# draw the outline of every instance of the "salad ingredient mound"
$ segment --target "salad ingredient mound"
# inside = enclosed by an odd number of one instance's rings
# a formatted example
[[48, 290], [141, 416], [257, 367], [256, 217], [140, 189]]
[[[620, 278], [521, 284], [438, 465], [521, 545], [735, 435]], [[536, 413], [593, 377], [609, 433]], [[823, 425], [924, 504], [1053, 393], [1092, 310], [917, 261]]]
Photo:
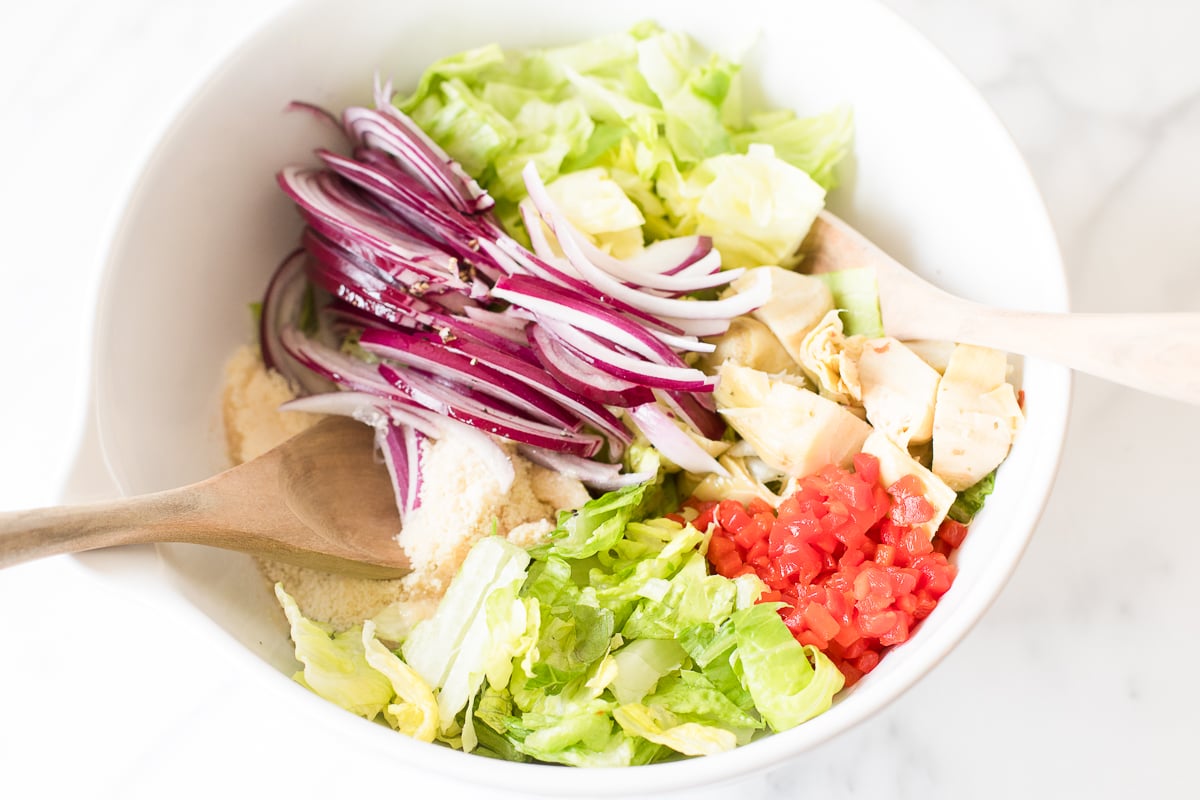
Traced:
[[302, 668], [297, 679], [331, 701], [367, 718], [381, 716], [392, 726], [413, 736], [512, 760], [535, 760], [579, 766], [612, 766], [648, 763], [677, 755], [705, 755], [731, 749], [760, 731], [788, 729], [828, 709], [844, 676], [818, 648], [797, 642], [777, 612], [780, 603], [758, 603], [765, 587], [755, 575], [709, 575], [704, 553], [710, 534], [692, 524], [662, 517], [644, 518], [658, 487], [648, 483], [617, 490], [562, 514], [549, 542], [527, 551], [495, 536], [474, 545], [434, 615], [414, 628], [396, 657], [376, 639], [373, 624], [332, 635], [300, 615], [281, 585], [275, 588], [288, 613]]
[[744, 114], [737, 63], [702, 51], [688, 37], [647, 24], [568, 47], [516, 51], [487, 46], [434, 63], [406, 98], [377, 83], [373, 107], [347, 107], [339, 117], [300, 103], [338, 128], [341, 147], [316, 150], [316, 165], [284, 167], [277, 180], [306, 222], [299, 247], [275, 269], [259, 313], [260, 356], [247, 347], [230, 363], [226, 383], [226, 426], [233, 460], [246, 460], [326, 414], [347, 415], [373, 427], [402, 518], [397, 540], [414, 567], [403, 579], [373, 582], [262, 561], [291, 629], [303, 685], [344, 708], [415, 738], [510, 760], [585, 766], [631, 765], [721, 752], [819, 715], [929, 615], [956, 577], [950, 557], [990, 492], [1023, 418], [1003, 353], [953, 343], [903, 342], [885, 335], [873, 273], [858, 268], [816, 277], [795, 270], [804, 239], [850, 145], [850, 116], [843, 110], [805, 119], [783, 111]]

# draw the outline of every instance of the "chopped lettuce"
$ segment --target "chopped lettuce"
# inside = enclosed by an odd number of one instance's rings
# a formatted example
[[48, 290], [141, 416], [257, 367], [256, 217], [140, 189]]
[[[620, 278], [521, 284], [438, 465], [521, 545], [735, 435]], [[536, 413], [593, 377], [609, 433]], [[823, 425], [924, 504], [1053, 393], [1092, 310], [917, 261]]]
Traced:
[[393, 728], [421, 741], [434, 741], [438, 728], [438, 707], [433, 691], [415, 671], [375, 638], [375, 625], [368, 620], [362, 627], [362, 640], [365, 658], [369, 665], [388, 679], [392, 686], [395, 698], [384, 710], [384, 717]]
[[969, 524], [983, 506], [987, 497], [993, 492], [996, 471], [994, 470], [973, 485], [957, 493], [956, 499], [946, 515], [951, 519], [962, 524]]
[[[596, 169], [640, 209], [647, 237], [656, 238], [716, 231], [724, 241], [717, 243], [730, 266], [782, 263], [791, 259], [795, 245], [823, 201], [824, 191], [836, 184], [836, 166], [847, 156], [853, 136], [850, 111], [840, 108], [806, 119], [784, 110], [742, 115], [740, 66], [718, 54], [705, 52], [688, 36], [644, 21], [625, 32], [606, 35], [565, 47], [505, 51], [494, 44], [441, 59], [426, 70], [412, 94], [393, 100], [496, 198], [498, 216], [514, 234], [523, 235], [516, 205], [526, 196], [519, 172], [531, 160], [547, 185], [563, 174]], [[778, 206], [763, 205], [762, 189], [782, 192]], [[612, 198], [609, 184], [592, 184], [591, 189]], [[624, 232], [620, 249], [634, 246], [634, 236]], [[753, 154], [773, 153], [768, 161]]]
[[556, 555], [563, 558], [579, 559], [594, 555], [613, 546], [621, 537], [626, 526], [645, 493], [646, 484], [637, 484], [619, 490], [590, 501], [578, 509], [560, 512], [557, 526], [550, 539], [549, 543], [532, 551], [535, 558], [541, 558], [547, 555]]
[[613, 709], [613, 717], [627, 734], [641, 737], [651, 742], [663, 745], [686, 755], [709, 755], [733, 749], [737, 744], [737, 737], [735, 733], [724, 728], [692, 722], [682, 722], [668, 710], [662, 707], [650, 707], [637, 703], [629, 703]]
[[[489, 601], [494, 593], [511, 593], [511, 599], [500, 595], [512, 612], [518, 606], [514, 591], [524, 581], [529, 555], [522, 549], [499, 537], [485, 537], [472, 548], [433, 616], [415, 627], [402, 647], [404, 660], [429, 684], [437, 688], [440, 728], [444, 734], [454, 726], [456, 718], [478, 692], [487, 673], [503, 673], [503, 660], [512, 658], [525, 628], [515, 635], [512, 625], [489, 626]], [[493, 604], [492, 622], [497, 620]]]
[[773, 730], [780, 731], [793, 727], [825, 711], [831, 706], [833, 697], [844, 686], [844, 677], [825, 654], [810, 645], [802, 645], [797, 642], [776, 612], [778, 604], [763, 603], [736, 612], [732, 618], [737, 646], [735, 657], [740, 662], [745, 685], [753, 699], [756, 707]]
[[621, 188], [602, 168], [596, 167], [561, 176], [547, 186], [547, 191], [574, 227], [586, 235], [600, 248], [619, 258], [625, 258], [636, 254], [643, 246], [642, 226], [645, 220], [639, 208], [629, 199]]
[[849, 108], [839, 107], [822, 114], [806, 118], [797, 117], [790, 109], [750, 115], [748, 128], [732, 135], [732, 143], [738, 152], [746, 152], [752, 144], [766, 144], [772, 146], [778, 157], [807, 173], [824, 189], [829, 190], [837, 185], [836, 166], [849, 155], [853, 137], [853, 115]]
[[374, 719], [390, 705], [396, 694], [389, 677], [373, 668], [367, 661], [363, 630], [357, 627], [335, 634], [326, 626], [304, 617], [294, 599], [288, 595], [280, 584], [275, 584], [275, 592], [289, 623], [297, 659], [304, 667], [293, 676], [295, 680], [331, 702], [368, 719]]
[[[709, 535], [689, 524], [658, 517], [643, 520], [642, 500], [649, 483], [611, 492], [561, 516], [557, 536], [540, 550], [537, 559], [498, 536], [476, 542], [433, 617], [415, 626], [397, 654], [377, 640], [374, 622], [337, 635], [302, 616], [293, 600], [277, 587], [304, 669], [296, 678], [323, 696], [369, 719], [380, 717], [409, 736], [509, 760], [531, 760], [577, 766], [621, 766], [724, 751], [751, 740], [759, 731], [789, 728], [826, 709], [844, 679], [826, 656], [797, 644], [776, 612], [776, 604], [756, 604], [765, 587], [753, 574], [730, 579], [708, 573], [704, 552]], [[645, 465], [655, 462], [652, 449], [637, 456]]]
[[726, 267], [753, 267], [763, 265], [789, 265], [795, 262], [798, 248], [824, 204], [825, 191], [806, 173], [777, 157], [770, 145], [752, 144], [746, 154], [723, 154], [704, 160], [664, 197], [669, 212], [681, 229], [710, 236]]
[[843, 326], [845, 336], [862, 335], [870, 338], [878, 338], [885, 335], [880, 311], [878, 287], [874, 271], [864, 267], [825, 273], [816, 276], [825, 282], [832, 292], [834, 304], [838, 310]]

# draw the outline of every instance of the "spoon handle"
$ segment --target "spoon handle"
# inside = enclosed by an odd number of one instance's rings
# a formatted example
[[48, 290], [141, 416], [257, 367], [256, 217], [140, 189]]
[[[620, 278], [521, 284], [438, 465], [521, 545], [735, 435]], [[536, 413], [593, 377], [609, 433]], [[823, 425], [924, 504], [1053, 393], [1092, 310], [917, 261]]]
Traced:
[[1200, 406], [1200, 313], [1094, 314], [1039, 313], [997, 309], [965, 302], [945, 320], [954, 328], [943, 338], [981, 345], [1056, 362], [1083, 372], [1154, 394]]
[[0, 568], [44, 557], [120, 545], [162, 541], [193, 541], [185, 522], [196, 514], [197, 498], [184, 489], [110, 502], [68, 507], [56, 507], [0, 513]]

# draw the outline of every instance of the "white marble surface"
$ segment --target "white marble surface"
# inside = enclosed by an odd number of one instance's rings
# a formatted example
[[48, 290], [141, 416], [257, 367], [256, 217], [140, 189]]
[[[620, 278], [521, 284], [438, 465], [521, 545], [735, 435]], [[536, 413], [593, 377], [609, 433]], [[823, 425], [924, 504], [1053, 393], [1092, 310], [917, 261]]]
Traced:
[[[1056, 491], [1028, 554], [999, 601], [961, 646], [923, 682], [878, 717], [820, 749], [736, 789], [744, 797], [996, 798], [1019, 797], [1200, 797], [1193, 759], [1200, 740], [1200, 685], [1191, 674], [1200, 652], [1200, 599], [1191, 567], [1197, 548], [1195, 454], [1200, 448], [1200, 410], [1079, 377], [1067, 449]], [[67, 483], [83, 429], [91, 313], [107, 233], [151, 145], [188, 94], [237, 42], [286, 3], [282, 0], [40, 0], [36, 3], [0, 3], [0, 241], [5, 310], [0, 316], [0, 509], [53, 503]], [[1200, 310], [1200, 48], [1200, 4], [1187, 0], [980, 0], [891, 0], [889, 4], [941, 47], [996, 107], [1033, 169], [1060, 237], [1078, 310]], [[187, 797], [272, 795], [311, 798], [370, 791], [458, 796], [463, 789], [422, 776], [382, 774], [365, 756], [346, 751], [257, 687], [232, 678], [164, 613], [97, 581], [65, 557], [0, 572], [0, 795], [7, 797]], [[74, 496], [103, 491], [102, 484], [75, 481]]]

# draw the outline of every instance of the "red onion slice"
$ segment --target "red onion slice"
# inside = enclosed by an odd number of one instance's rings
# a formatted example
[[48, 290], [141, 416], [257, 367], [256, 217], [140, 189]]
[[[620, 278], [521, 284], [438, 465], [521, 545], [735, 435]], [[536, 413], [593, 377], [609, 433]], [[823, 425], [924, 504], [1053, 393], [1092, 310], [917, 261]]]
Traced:
[[360, 336], [359, 344], [367, 351], [387, 359], [431, 372], [455, 383], [461, 383], [481, 393], [502, 401], [534, 419], [575, 429], [580, 426], [576, 417], [527, 385], [495, 370], [475, 357], [467, 356], [417, 337], [377, 330], [367, 330]]
[[511, 414], [499, 408], [481, 402], [440, 385], [413, 372], [402, 373], [385, 364], [380, 364], [377, 371], [386, 382], [420, 405], [478, 429], [513, 441], [570, 453], [588, 458], [594, 456], [603, 444], [600, 437], [549, 426]]
[[657, 404], [653, 403], [632, 408], [629, 412], [644, 436], [663, 456], [686, 471], [699, 474], [712, 473], [728, 477], [728, 471], [683, 431], [675, 423]]
[[600, 303], [537, 278], [522, 276], [513, 276], [499, 280], [491, 292], [494, 296], [530, 310], [537, 319], [551, 319], [586, 331], [658, 363], [675, 366], [684, 366], [682, 360], [650, 331], [643, 326], [614, 313]]
[[764, 282], [758, 283], [750, 290], [721, 300], [703, 301], [656, 297], [629, 287], [589, 261], [582, 251], [579, 242], [581, 237], [566, 220], [546, 191], [534, 164], [531, 160], [522, 171], [527, 190], [536, 208], [554, 232], [566, 256], [582, 277], [600, 291], [650, 314], [677, 317], [681, 319], [705, 319], [730, 318], [750, 312], [765, 303], [769, 297], [769, 286]]
[[706, 375], [700, 370], [688, 367], [670, 366], [637, 358], [622, 352], [569, 325], [550, 320], [543, 320], [540, 324], [561, 341], [569, 345], [587, 362], [609, 374], [645, 386], [691, 392], [711, 392], [715, 387], [716, 379]]
[[539, 465], [576, 479], [587, 485], [602, 491], [610, 491], [631, 485], [639, 484], [654, 478], [656, 474], [651, 472], [622, 473], [620, 464], [607, 464], [526, 445], [520, 445], [517, 450], [522, 456]]
[[652, 402], [653, 396], [650, 390], [642, 384], [619, 378], [597, 368], [571, 348], [561, 342], [542, 326], [534, 324], [528, 328], [529, 339], [540, 362], [557, 381], [572, 391], [595, 402], [620, 407], [627, 407]]
[[[532, 364], [481, 342], [466, 338], [443, 341], [428, 334], [417, 333], [409, 335], [424, 339], [428, 346], [440, 347], [485, 366], [506, 377], [520, 382], [571, 412], [609, 437], [614, 457], [633, 439], [619, 419], [599, 402], [576, 394], [547, 374], [535, 360]], [[380, 346], [407, 347], [401, 340], [407, 335], [390, 331], [378, 330], [365, 332], [359, 342], [369, 349]]]

